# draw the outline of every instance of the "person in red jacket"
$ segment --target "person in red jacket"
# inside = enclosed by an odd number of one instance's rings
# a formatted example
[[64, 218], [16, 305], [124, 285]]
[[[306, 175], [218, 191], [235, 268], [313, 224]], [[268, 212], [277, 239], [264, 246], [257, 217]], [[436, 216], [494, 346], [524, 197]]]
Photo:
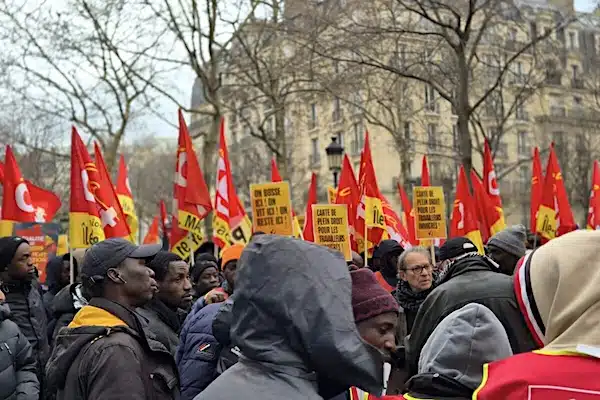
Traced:
[[600, 317], [600, 231], [579, 230], [557, 238], [525, 256], [515, 271], [514, 285], [519, 305], [529, 328], [542, 349], [513, 356], [507, 359], [484, 365], [482, 383], [473, 395], [473, 399], [484, 400], [559, 400], [572, 399], [583, 400], [600, 399], [600, 336], [598, 332]]

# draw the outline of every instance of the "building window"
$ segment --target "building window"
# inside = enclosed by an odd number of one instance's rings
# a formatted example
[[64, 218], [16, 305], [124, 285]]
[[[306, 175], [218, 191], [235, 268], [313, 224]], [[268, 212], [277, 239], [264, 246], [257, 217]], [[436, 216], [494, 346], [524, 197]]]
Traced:
[[432, 151], [436, 151], [438, 148], [437, 127], [435, 124], [429, 124], [427, 125], [428, 145], [428, 149]]
[[578, 65], [573, 65], [571, 66], [572, 72], [572, 78], [573, 80], [577, 80], [579, 76]]
[[568, 34], [568, 48], [572, 50], [573, 50], [577, 48], [577, 44], [576, 33], [572, 31], [569, 31]]
[[508, 37], [510, 41], [516, 41], [517, 39], [517, 30], [514, 28], [510, 28], [508, 32]]
[[411, 150], [409, 151], [414, 151], [415, 147], [415, 144], [412, 135], [412, 127], [410, 122], [406, 121], [405, 123], [404, 121], [403, 132], [406, 149]]
[[342, 117], [342, 115], [341, 100], [337, 97], [336, 96], [333, 103], [333, 107], [332, 120], [335, 122], [339, 121]]
[[435, 90], [433, 86], [428, 84], [425, 84], [425, 109], [427, 112], [431, 112], [436, 113], [437, 111], [436, 95]]
[[437, 180], [441, 178], [441, 162], [438, 160], [430, 160], [429, 163], [430, 177], [435, 180]]
[[364, 131], [363, 127], [362, 122], [356, 122], [353, 126], [353, 133], [352, 154], [357, 156], [361, 152], [364, 145]]
[[516, 106], [515, 115], [517, 120], [524, 121], [528, 120], [528, 116], [524, 106], [523, 104], [519, 104]]
[[317, 107], [316, 103], [311, 103], [310, 106], [309, 125], [309, 129], [313, 129], [316, 128], [317, 124]]
[[507, 159], [508, 157], [508, 144], [501, 141], [499, 141], [496, 153], [496, 157], [500, 159]]
[[530, 154], [529, 143], [528, 132], [524, 131], [520, 131], [519, 133], [518, 131], [517, 141], [518, 155], [522, 157], [528, 157]]
[[317, 138], [312, 138], [311, 141], [311, 156], [310, 158], [311, 164], [315, 165], [320, 163], [319, 141], [319, 139]]
[[459, 152], [460, 148], [460, 135], [459, 131], [458, 124], [454, 124], [452, 127], [453, 148], [457, 153]]
[[344, 144], [344, 137], [343, 132], [337, 132], [336, 135], [337, 141], [343, 148]]

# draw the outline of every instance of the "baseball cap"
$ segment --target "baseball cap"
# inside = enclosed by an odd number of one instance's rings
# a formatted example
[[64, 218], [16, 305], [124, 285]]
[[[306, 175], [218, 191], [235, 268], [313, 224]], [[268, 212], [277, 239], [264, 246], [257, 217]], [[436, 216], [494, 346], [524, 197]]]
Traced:
[[439, 261], [444, 261], [450, 259], [456, 258], [462, 255], [469, 253], [476, 253], [478, 250], [474, 243], [466, 237], [456, 237], [446, 241], [441, 247], [439, 253]]
[[162, 248], [162, 244], [143, 245], [137, 246], [122, 238], [110, 238], [93, 245], [86, 253], [81, 271], [82, 275], [89, 277], [99, 276], [104, 277], [108, 269], [116, 267], [128, 258], [141, 259], [150, 258], [156, 255]]

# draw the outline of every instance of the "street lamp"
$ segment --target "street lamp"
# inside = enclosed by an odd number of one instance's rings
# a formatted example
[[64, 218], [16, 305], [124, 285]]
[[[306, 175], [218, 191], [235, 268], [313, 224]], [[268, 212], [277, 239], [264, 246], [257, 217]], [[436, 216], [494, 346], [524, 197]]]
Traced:
[[333, 136], [331, 139], [331, 143], [326, 147], [325, 151], [327, 155], [329, 169], [333, 174], [333, 179], [334, 187], [337, 188], [338, 184], [338, 175], [341, 169], [343, 155], [344, 153], [344, 148], [341, 144], [337, 142], [337, 137]]

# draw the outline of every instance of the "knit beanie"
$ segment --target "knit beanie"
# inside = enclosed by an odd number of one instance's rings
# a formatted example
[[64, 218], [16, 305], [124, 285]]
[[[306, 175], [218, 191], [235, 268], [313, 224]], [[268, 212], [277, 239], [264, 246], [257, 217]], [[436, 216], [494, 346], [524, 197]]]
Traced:
[[223, 269], [227, 263], [231, 261], [238, 261], [245, 247], [240, 244], [236, 244], [228, 247], [223, 250], [221, 257], [221, 265]]
[[394, 297], [383, 288], [377, 281], [373, 272], [367, 268], [363, 268], [349, 273], [352, 279], [352, 304], [355, 321], [357, 323], [387, 312], [392, 312], [399, 313], [399, 306]]
[[499, 232], [490, 238], [487, 244], [489, 246], [495, 247], [519, 258], [524, 256], [527, 250], [525, 243], [527, 239], [527, 233], [526, 228], [522, 225], [515, 225]]
[[202, 272], [208, 268], [213, 267], [219, 272], [218, 260], [211, 254], [205, 253], [199, 253], [195, 258], [195, 263], [190, 272], [190, 277], [194, 283], [197, 282]]
[[0, 272], [4, 271], [12, 261], [13, 258], [19, 246], [23, 243], [30, 243], [25, 239], [18, 236], [9, 236], [5, 237], [0, 237]]

